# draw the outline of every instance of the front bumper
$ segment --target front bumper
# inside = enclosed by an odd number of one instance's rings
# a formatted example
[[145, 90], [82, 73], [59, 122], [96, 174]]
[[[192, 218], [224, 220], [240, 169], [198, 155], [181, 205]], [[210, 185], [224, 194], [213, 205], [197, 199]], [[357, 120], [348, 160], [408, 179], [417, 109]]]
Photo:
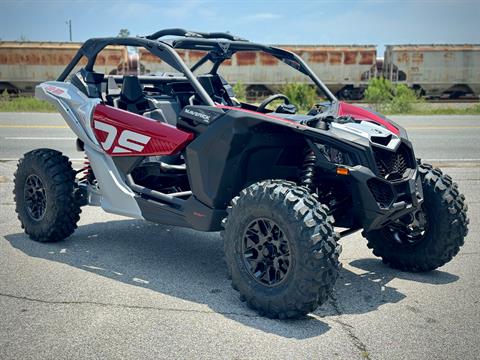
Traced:
[[423, 201], [423, 194], [420, 176], [416, 168], [407, 170], [403, 179], [396, 181], [388, 181], [374, 174], [369, 168], [362, 166], [351, 167], [349, 172], [351, 179], [353, 207], [353, 214], [366, 232], [380, 228], [389, 222], [397, 219], [417, 209]]

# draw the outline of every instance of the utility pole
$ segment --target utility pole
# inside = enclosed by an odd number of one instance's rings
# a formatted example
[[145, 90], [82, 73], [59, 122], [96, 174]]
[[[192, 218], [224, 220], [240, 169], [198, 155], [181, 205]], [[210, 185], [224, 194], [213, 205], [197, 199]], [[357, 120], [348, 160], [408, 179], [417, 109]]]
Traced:
[[65, 22], [68, 25], [69, 29], [69, 38], [71, 43], [72, 41], [72, 23], [71, 19]]

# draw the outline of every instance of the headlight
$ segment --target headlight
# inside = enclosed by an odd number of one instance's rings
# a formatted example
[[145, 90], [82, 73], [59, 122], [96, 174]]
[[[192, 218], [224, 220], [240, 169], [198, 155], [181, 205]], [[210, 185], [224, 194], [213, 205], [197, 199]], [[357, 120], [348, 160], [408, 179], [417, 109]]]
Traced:
[[323, 144], [316, 144], [317, 148], [321, 151], [320, 152], [325, 158], [329, 162], [342, 165], [353, 166], [354, 164], [349, 154], [331, 146]]

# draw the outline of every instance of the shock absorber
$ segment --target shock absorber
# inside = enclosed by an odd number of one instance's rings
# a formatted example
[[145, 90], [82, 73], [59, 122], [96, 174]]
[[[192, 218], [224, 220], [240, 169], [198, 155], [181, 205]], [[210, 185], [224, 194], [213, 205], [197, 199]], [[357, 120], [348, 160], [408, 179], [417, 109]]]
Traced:
[[80, 178], [80, 182], [86, 181], [90, 183], [91, 183], [94, 178], [93, 171], [92, 171], [90, 163], [88, 158], [85, 154], [84, 161], [84, 165], [81, 169], [76, 172], [78, 173], [82, 173], [82, 177]]
[[308, 188], [311, 193], [315, 191], [314, 185], [315, 186], [314, 182], [315, 178], [315, 170], [316, 156], [312, 150], [308, 149], [305, 154], [300, 181], [302, 186], [304, 186]]

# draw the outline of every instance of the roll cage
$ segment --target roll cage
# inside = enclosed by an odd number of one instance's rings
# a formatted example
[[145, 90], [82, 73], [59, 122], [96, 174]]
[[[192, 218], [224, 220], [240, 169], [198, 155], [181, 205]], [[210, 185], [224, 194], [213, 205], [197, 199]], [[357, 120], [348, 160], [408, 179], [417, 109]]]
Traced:
[[[97, 54], [109, 45], [143, 47], [179, 72], [183, 73], [189, 81], [205, 105], [214, 106], [214, 102], [210, 96], [197, 79], [193, 72], [208, 61], [214, 63], [209, 74], [215, 74], [222, 62], [232, 57], [236, 52], [247, 51], [261, 51], [271, 55], [309, 77], [330, 102], [337, 102], [336, 98], [303, 60], [295, 53], [275, 47], [254, 43], [228, 33], [217, 32], [211, 33], [195, 32], [182, 29], [165, 29], [144, 37], [117, 37], [95, 38], [90, 39], [85, 42], [58, 78], [57, 81], [64, 81], [78, 63], [83, 56], [87, 58], [85, 70], [92, 71], [96, 60]], [[205, 51], [208, 52], [189, 69], [174, 49], [184, 49]], [[159, 40], [167, 36], [178, 37], [166, 40]]]

